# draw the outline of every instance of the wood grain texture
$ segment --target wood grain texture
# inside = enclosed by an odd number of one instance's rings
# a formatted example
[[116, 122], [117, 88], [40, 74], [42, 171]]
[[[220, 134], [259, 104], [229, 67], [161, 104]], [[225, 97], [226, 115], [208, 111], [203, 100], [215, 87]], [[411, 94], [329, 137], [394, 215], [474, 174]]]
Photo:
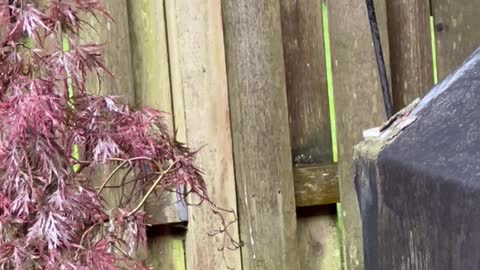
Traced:
[[298, 223], [297, 237], [298, 239], [298, 252], [300, 259], [301, 270], [337, 270], [341, 269], [341, 265], [339, 241], [337, 231], [336, 209], [333, 204], [328, 206], [322, 206], [302, 208], [297, 211]]
[[136, 106], [136, 97], [134, 87], [131, 57], [131, 49], [129, 37], [129, 24], [127, 12], [127, 0], [104, 0], [103, 4], [111, 14], [115, 21], [99, 16], [95, 18], [89, 15], [86, 19], [88, 23], [91, 27], [85, 27], [85, 31], [82, 34], [82, 40], [86, 42], [92, 42], [105, 43], [102, 58], [106, 66], [115, 76], [115, 78], [109, 76], [105, 73], [99, 85], [92, 75], [89, 84], [89, 92], [98, 95], [117, 95], [130, 105]]
[[322, 165], [316, 165], [302, 166], [300, 165], [294, 168], [294, 178], [295, 192], [296, 206], [298, 207], [320, 205], [333, 204], [339, 202], [338, 168], [336, 164], [326, 164]]
[[474, 0], [432, 0], [432, 9], [435, 22], [438, 76], [440, 80], [456, 69], [461, 64], [480, 46], [480, 20], [480, 1]]
[[299, 266], [296, 244], [296, 220], [288, 114], [280, 16], [280, 2], [275, 0], [223, 0], [222, 5], [229, 92], [235, 162], [235, 167], [241, 236], [243, 243], [242, 252], [243, 270], [298, 270]]
[[177, 29], [177, 25], [176, 0], [164, 0], [165, 6], [165, 13], [168, 47], [169, 59], [171, 92], [174, 115], [174, 126], [176, 133], [176, 138], [179, 142], [186, 143], [185, 105], [183, 97], [182, 82], [181, 57], [183, 57], [180, 53], [179, 36], [181, 36]]
[[398, 0], [394, 1], [387, 1], [388, 28], [390, 51], [392, 82], [392, 93], [394, 110], [398, 111], [409, 104], [418, 97], [422, 97], [433, 85], [433, 77], [432, 54], [430, 28], [430, 16], [429, 1], [407, 0]]
[[[282, 33], [285, 64], [287, 95], [292, 153], [295, 165], [294, 172], [296, 207], [313, 205], [335, 203], [339, 201], [337, 166], [333, 164], [329, 165], [317, 165], [305, 166], [305, 164], [332, 162], [332, 148], [324, 47], [321, 5], [321, 0], [281, 0]], [[324, 269], [333, 270], [340, 268], [340, 256], [336, 226], [335, 212], [321, 211], [315, 211], [311, 208], [300, 209], [303, 214], [297, 218], [297, 250], [302, 270]]]
[[[176, 39], [175, 65], [178, 69], [179, 84], [173, 86], [174, 98], [174, 116], [177, 120], [177, 112], [180, 112], [178, 125], [184, 123], [184, 132], [187, 145], [194, 148], [205, 147], [197, 154], [196, 163], [204, 172], [210, 199], [220, 207], [237, 212], [233, 157], [229, 112], [227, 79], [226, 72], [220, 0], [178, 0], [168, 1], [167, 12], [172, 12], [168, 17], [174, 21], [167, 22], [175, 25], [170, 28], [176, 33], [169, 32], [169, 37]], [[217, 269], [226, 269], [230, 267], [241, 269], [240, 249], [232, 251], [226, 249], [224, 254], [218, 249], [223, 247], [223, 235], [211, 237], [207, 234], [221, 227], [221, 222], [211, 209], [206, 201], [202, 206], [189, 208], [189, 223], [185, 242], [186, 250], [186, 267], [190, 270]], [[238, 222], [229, 227], [229, 233], [238, 241]], [[236, 217], [226, 212], [222, 212], [228, 223]], [[231, 247], [232, 245], [227, 238], [226, 246]], [[176, 102], [177, 97], [182, 100]], [[194, 199], [191, 203], [197, 203]]]
[[288, 103], [291, 142], [293, 159], [295, 163], [315, 163], [332, 161], [332, 152], [329, 109], [326, 76], [324, 44], [322, 26], [321, 0], [281, 0], [281, 7], [282, 29]]
[[[343, 210], [345, 262], [348, 270], [354, 270], [363, 269], [363, 251], [361, 225], [357, 199], [353, 182], [353, 146], [362, 140], [362, 130], [377, 126], [385, 121], [385, 115], [371, 35], [365, 1], [336, 0], [327, 2], [329, 12], [332, 55], [333, 80], [336, 112], [339, 155], [340, 194]], [[386, 25], [386, 11], [385, 0], [377, 0], [375, 4], [380, 33], [387, 67], [389, 66], [388, 39]]]
[[134, 79], [134, 86], [137, 93], [137, 100], [140, 106], [149, 106], [163, 111], [169, 114], [167, 118], [170, 125], [173, 125], [170, 82], [168, 52], [163, 0], [156, 1], [146, 0], [137, 0], [135, 1], [128, 1], [128, 12], [130, 31], [130, 36], [132, 51], [132, 59]]
[[[338, 168], [337, 164], [310, 164], [308, 165], [298, 165], [293, 167], [294, 179], [294, 183], [296, 207], [300, 207], [324, 205], [333, 204], [339, 202], [340, 197], [339, 193], [338, 176]], [[169, 224], [179, 222], [176, 220], [168, 220], [169, 217], [153, 216], [151, 222], [153, 225]], [[156, 204], [165, 205], [174, 204], [178, 199], [168, 196], [161, 196], [159, 202]], [[144, 209], [148, 212], [158, 206], [146, 205]]]
[[[127, 1], [128, 5], [128, 11], [130, 36], [132, 51], [132, 59], [134, 79], [134, 85], [137, 96], [137, 105], [140, 107], [151, 107], [165, 112], [165, 117], [172, 133], [174, 125], [172, 110], [172, 101], [170, 81], [169, 63], [164, 6], [164, 1], [137, 0], [139, 1]], [[154, 224], [160, 224], [180, 222], [177, 207], [181, 207], [181, 202], [177, 203], [170, 203], [178, 201], [175, 193], [163, 193], [160, 198], [150, 198], [145, 205], [145, 210], [153, 217], [148, 221]]]

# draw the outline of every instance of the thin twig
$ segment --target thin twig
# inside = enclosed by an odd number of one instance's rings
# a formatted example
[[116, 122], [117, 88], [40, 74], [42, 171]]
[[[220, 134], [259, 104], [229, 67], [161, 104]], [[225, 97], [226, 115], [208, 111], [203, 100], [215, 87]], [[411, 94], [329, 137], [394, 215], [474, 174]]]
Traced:
[[100, 187], [100, 188], [97, 193], [97, 194], [101, 194], [102, 191], [106, 185], [113, 177], [123, 166], [129, 162], [130, 161], [126, 160], [124, 161], [112, 171], [102, 184]]
[[154, 183], [150, 188], [139, 204], [127, 215], [130, 216], [138, 212], [145, 203], [147, 199], [158, 185], [165, 175], [167, 175], [173, 167], [177, 162], [178, 161], [175, 161], [158, 177]]
[[[80, 246], [82, 246], [82, 244], [86, 236], [97, 226], [101, 224], [102, 223], [96, 223], [94, 224], [83, 233], [79, 243]], [[75, 260], [79, 259], [78, 258], [79, 253], [77, 253], [75, 257]]]
[[110, 158], [110, 160], [117, 161], [123, 161], [121, 164], [114, 169], [102, 184], [97, 194], [100, 194], [105, 187], [106, 185], [119, 170], [127, 163], [138, 160], [143, 160], [148, 159], [146, 160], [151, 160], [150, 158], [146, 157], [135, 157], [137, 158], [126, 159]]

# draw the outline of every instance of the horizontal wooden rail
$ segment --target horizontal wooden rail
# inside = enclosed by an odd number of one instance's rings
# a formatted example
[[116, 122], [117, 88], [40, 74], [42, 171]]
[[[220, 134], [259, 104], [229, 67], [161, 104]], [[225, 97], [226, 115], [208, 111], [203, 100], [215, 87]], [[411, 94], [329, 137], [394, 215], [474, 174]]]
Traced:
[[339, 201], [339, 194], [338, 173], [337, 164], [328, 164], [301, 166], [294, 166], [294, 181], [296, 205], [298, 207], [331, 204]]
[[[332, 204], [339, 201], [339, 189], [337, 164], [330, 164], [297, 165], [293, 167], [296, 207], [302, 207], [320, 205]], [[176, 208], [180, 206], [174, 202], [169, 201], [176, 196], [163, 196], [156, 202], [152, 202], [144, 209], [149, 213], [162, 208], [165, 213], [152, 213], [152, 218], [148, 221], [153, 225], [176, 223], [181, 219], [177, 218], [176, 215], [186, 216], [184, 207]], [[158, 205], [168, 205], [168, 207], [158, 207]]]

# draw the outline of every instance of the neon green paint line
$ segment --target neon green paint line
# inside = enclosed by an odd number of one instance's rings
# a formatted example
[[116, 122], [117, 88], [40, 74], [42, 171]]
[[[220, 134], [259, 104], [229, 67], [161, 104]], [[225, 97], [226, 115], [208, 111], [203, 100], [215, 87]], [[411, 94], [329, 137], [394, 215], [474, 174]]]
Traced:
[[432, 52], [433, 70], [434, 84], [437, 84], [438, 82], [438, 74], [437, 65], [436, 46], [436, 41], [434, 25], [434, 17], [432, 16], [430, 16], [430, 24], [431, 42]]
[[[73, 98], [74, 93], [73, 89], [73, 85], [70, 73], [68, 69], [66, 69], [67, 75], [67, 79], [68, 91], [69, 99]], [[68, 39], [64, 37], [62, 37], [62, 48], [64, 52], [66, 52], [70, 50], [70, 45]], [[78, 145], [73, 145], [73, 152], [72, 154], [74, 158], [78, 160], [80, 158]], [[79, 164], [75, 164], [77, 165], [74, 165], [73, 170], [76, 172], [79, 168]], [[71, 104], [71, 105], [73, 109], [73, 104]]]
[[331, 126], [332, 148], [333, 158], [333, 162], [338, 162], [337, 138], [336, 129], [336, 122], [335, 111], [333, 83], [330, 43], [329, 32], [328, 13], [327, 6], [325, 0], [322, 0], [322, 17], [323, 27], [324, 41], [325, 55], [326, 67], [327, 83], [327, 87], [329, 103], [330, 120]]
[[[338, 163], [337, 131], [336, 133], [336, 117], [335, 110], [334, 93], [331, 55], [330, 40], [329, 29], [328, 10], [326, 0], [322, 0], [322, 6], [321, 4], [322, 14], [322, 19], [324, 40], [325, 58], [326, 67], [327, 83], [327, 87], [329, 103], [330, 120], [331, 126], [332, 148], [333, 162]], [[345, 248], [343, 242], [343, 229], [342, 208], [341, 203], [336, 203], [337, 213], [337, 228], [341, 262], [341, 268], [346, 269], [344, 256], [345, 252]]]
[[172, 254], [174, 259], [173, 260], [174, 265], [173, 269], [178, 270], [184, 270], [186, 269], [185, 262], [185, 258], [183, 241], [179, 239], [173, 241], [172, 246]]

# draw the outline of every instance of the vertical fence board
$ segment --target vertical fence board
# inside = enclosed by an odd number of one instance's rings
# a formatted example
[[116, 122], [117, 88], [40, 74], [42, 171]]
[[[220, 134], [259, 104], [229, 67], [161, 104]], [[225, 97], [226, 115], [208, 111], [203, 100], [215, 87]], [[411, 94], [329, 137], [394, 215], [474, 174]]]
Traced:
[[294, 163], [315, 163], [332, 161], [332, 153], [329, 110], [325, 63], [324, 45], [322, 27], [321, 0], [281, 0], [283, 45], [289, 113], [290, 133]]
[[[120, 96], [122, 100], [133, 106], [135, 105], [135, 93], [133, 85], [133, 81], [131, 57], [131, 49], [129, 39], [129, 31], [127, 13], [127, 5], [126, 1], [106, 0], [104, 4], [116, 22], [100, 16], [96, 18], [89, 16], [85, 19], [91, 27], [86, 27], [81, 38], [83, 43], [89, 43], [93, 42], [101, 44], [105, 43], [102, 59], [105, 65], [116, 77], [112, 77], [107, 74], [103, 74], [99, 84], [98, 79], [93, 75], [88, 78], [87, 85], [87, 91], [96, 95], [113, 95]], [[102, 195], [111, 207], [117, 205], [121, 198], [121, 193], [118, 191], [113, 191], [105, 190]], [[109, 171], [105, 170], [103, 175], [99, 173], [99, 182], [107, 177]], [[120, 177], [115, 177], [110, 182], [115, 185], [120, 183]]]
[[[353, 146], [362, 140], [362, 130], [380, 125], [385, 119], [385, 114], [370, 30], [365, 1], [331, 0], [327, 4], [329, 9], [330, 29], [332, 49], [333, 75], [339, 155], [339, 170], [341, 199], [343, 211], [345, 260], [348, 270], [363, 269], [363, 251], [361, 225], [357, 199], [353, 181]], [[385, 17], [386, 13], [385, 0], [375, 1], [381, 37], [386, 60], [388, 60], [388, 44]]]
[[[87, 89], [91, 94], [100, 95], [112, 95], [119, 96], [131, 106], [135, 106], [135, 90], [133, 84], [133, 77], [131, 57], [131, 49], [129, 37], [129, 29], [127, 9], [127, 1], [123, 0], [106, 0], [102, 2], [115, 20], [115, 21], [99, 16], [98, 17], [88, 16], [85, 19], [91, 27], [86, 27], [82, 33], [81, 41], [84, 43], [96, 42], [95, 43], [105, 44], [102, 59], [105, 65], [115, 76], [114, 78], [105, 73], [99, 82], [93, 75], [87, 80]], [[122, 195], [120, 190], [106, 190], [101, 194], [110, 207], [115, 207], [121, 201]], [[109, 170], [103, 170], [103, 172], [98, 174], [96, 181], [100, 182], [107, 177]], [[108, 183], [113, 185], [121, 183], [121, 176], [116, 176]], [[138, 250], [136, 256], [141, 259], [146, 255], [143, 250]], [[125, 185], [125, 189], [129, 189], [129, 185]]]
[[[332, 155], [330, 121], [326, 75], [324, 45], [322, 25], [321, 0], [281, 0], [281, 8], [282, 30], [288, 104], [291, 142], [293, 158], [296, 164], [332, 162]], [[300, 269], [305, 270], [331, 270], [340, 269], [340, 257], [335, 213], [313, 207], [300, 210], [300, 214], [297, 217], [297, 241]]]
[[[174, 101], [175, 120], [177, 112], [183, 110], [185, 136], [187, 144], [191, 147], [199, 147], [204, 146], [197, 156], [197, 164], [205, 174], [207, 186], [211, 200], [220, 207], [237, 212], [233, 162], [233, 152], [231, 138], [228, 99], [228, 92], [226, 72], [220, 0], [176, 0], [168, 3], [168, 13], [173, 12], [167, 17], [173, 19], [170, 23], [175, 25], [169, 29], [176, 30], [175, 34], [169, 31], [169, 38], [175, 37], [176, 41], [176, 65], [179, 70], [180, 85], [173, 87], [174, 99], [181, 98], [180, 102]], [[217, 249], [223, 247], [223, 235], [209, 236], [208, 233], [219, 228], [221, 224], [220, 220], [213, 212], [205, 201], [202, 206], [189, 208], [189, 223], [186, 239], [186, 262], [188, 270], [217, 269], [227, 269], [227, 265], [241, 270], [240, 250], [231, 251], [226, 249], [224, 254]], [[238, 223], [229, 226], [229, 233], [238, 241]], [[235, 219], [234, 215], [224, 212], [227, 222]], [[232, 246], [227, 240], [226, 245]]]
[[102, 2], [115, 20], [115, 21], [99, 16], [95, 18], [92, 16], [88, 16], [87, 21], [91, 27], [86, 27], [83, 33], [82, 40], [86, 42], [106, 43], [102, 58], [106, 66], [116, 77], [114, 78], [104, 74], [101, 81], [100, 88], [97, 80], [91, 78], [88, 83], [90, 92], [97, 95], [116, 95], [121, 96], [124, 101], [133, 106], [136, 105], [135, 96], [136, 98], [133, 82], [133, 77], [131, 57], [131, 48], [129, 38], [129, 30], [127, 10], [127, 1], [123, 0], [106, 0]]
[[135, 1], [128, 1], [129, 20], [132, 51], [132, 57], [134, 80], [134, 86], [137, 93], [137, 101], [139, 106], [147, 106], [159, 109], [171, 114], [168, 117], [169, 126], [173, 124], [172, 115], [171, 95], [168, 62], [168, 54], [163, 1], [137, 0]]
[[437, 63], [439, 79], [442, 79], [464, 62], [466, 58], [476, 49], [480, 46], [480, 1], [476, 0], [432, 0], [432, 9], [435, 22], [437, 57]]
[[180, 63], [181, 59], [179, 49], [180, 49], [179, 42], [176, 19], [176, 0], [165, 0], [165, 14], [167, 33], [170, 74], [170, 81], [172, 92], [172, 102], [175, 120], [174, 122], [177, 140], [184, 143], [186, 142], [185, 104], [184, 103], [182, 87], [182, 73]]
[[241, 238], [244, 244], [242, 250], [243, 270], [279, 270], [283, 269], [294, 270], [299, 269], [296, 245], [296, 220], [290, 139], [289, 135], [288, 114], [280, 16], [280, 3], [275, 0], [248, 0], [244, 1], [224, 0], [222, 6], [225, 35], [226, 54], [235, 162], [235, 171], [237, 184]]
[[339, 244], [337, 230], [337, 225], [335, 209], [335, 205], [321, 206], [302, 208], [297, 211], [298, 219], [297, 238], [298, 236], [298, 253], [300, 257], [300, 270], [337, 270], [341, 269], [341, 262]]
[[[128, 2], [128, 12], [130, 28], [130, 38], [132, 49], [132, 59], [134, 79], [134, 85], [137, 95], [137, 105], [143, 107], [148, 106], [165, 112], [166, 119], [173, 132], [173, 125], [172, 104], [167, 41], [164, 6], [164, 1], [137, 0]], [[165, 230], [165, 226], [154, 226], [149, 230], [156, 231], [148, 237], [148, 261], [156, 270], [185, 270], [183, 238], [177, 235], [168, 235], [168, 232], [160, 232], [156, 230]], [[171, 203], [177, 201], [175, 193], [164, 193], [160, 200], [154, 199], [147, 201], [145, 209], [152, 218], [150, 222], [157, 224], [175, 223], [181, 221], [177, 214], [177, 204]]]
[[433, 84], [433, 75], [432, 56], [430, 26], [430, 16], [429, 1], [407, 0], [397, 0], [395, 1], [387, 1], [388, 29], [390, 51], [392, 82], [392, 93], [394, 110], [397, 111], [409, 104], [416, 98], [422, 96], [430, 89]]
[[[148, 106], [165, 112], [165, 117], [173, 134], [173, 128], [172, 101], [170, 84], [169, 65], [163, 1], [136, 0], [138, 1], [128, 1], [131, 44], [132, 44], [132, 60], [134, 76], [134, 85], [137, 96], [137, 105], [141, 107]], [[154, 198], [148, 200], [145, 209], [152, 217], [150, 221], [155, 224], [162, 224], [180, 222], [181, 220], [177, 213], [177, 205], [181, 206], [181, 202], [177, 204], [170, 203], [177, 201], [175, 193], [163, 193], [160, 199]]]

